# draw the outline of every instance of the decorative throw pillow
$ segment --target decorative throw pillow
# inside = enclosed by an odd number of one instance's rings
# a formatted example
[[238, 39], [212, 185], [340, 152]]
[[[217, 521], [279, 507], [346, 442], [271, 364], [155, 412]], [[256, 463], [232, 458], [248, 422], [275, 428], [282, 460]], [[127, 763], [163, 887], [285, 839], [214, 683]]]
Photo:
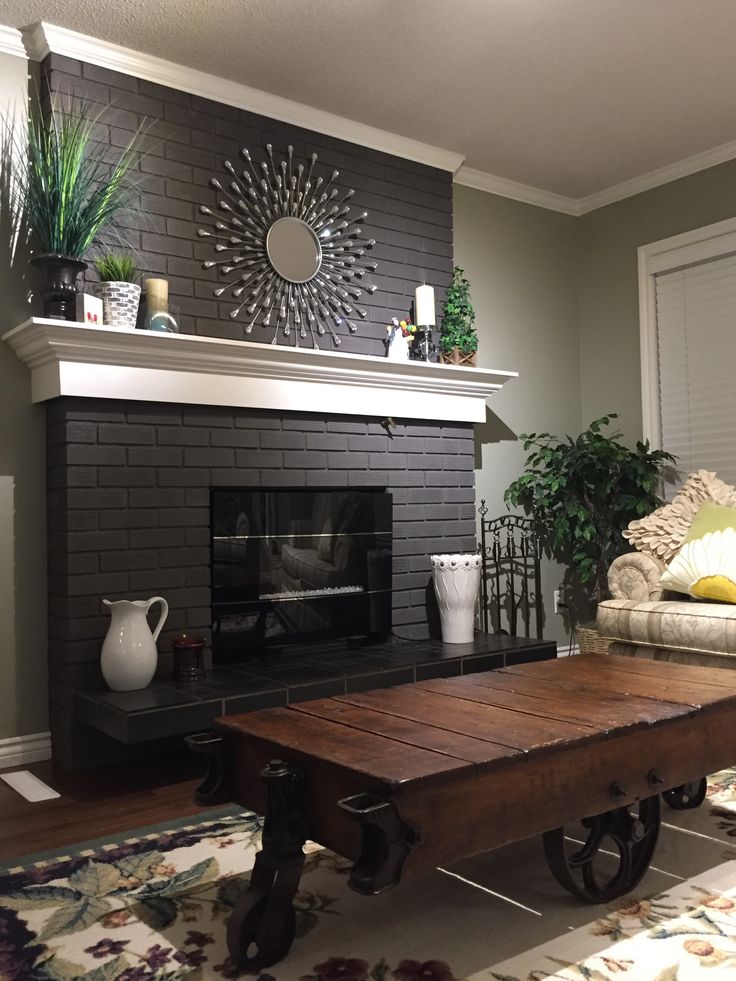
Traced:
[[660, 585], [671, 590], [686, 593], [698, 599], [708, 599], [724, 603], [736, 603], [736, 509], [705, 501], [698, 510], [683, 543], [678, 552], [660, 578]]
[[700, 470], [690, 475], [671, 503], [663, 506], [644, 518], [632, 521], [622, 535], [638, 550], [651, 554], [667, 564], [674, 557], [684, 540], [700, 506], [707, 501], [730, 507], [736, 507], [736, 488], [720, 480], [713, 471]]

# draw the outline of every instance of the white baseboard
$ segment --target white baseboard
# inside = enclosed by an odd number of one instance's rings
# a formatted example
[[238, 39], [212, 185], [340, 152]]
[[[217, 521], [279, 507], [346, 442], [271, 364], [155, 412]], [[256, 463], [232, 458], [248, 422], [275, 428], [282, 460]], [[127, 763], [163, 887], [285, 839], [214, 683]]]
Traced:
[[0, 769], [51, 759], [52, 753], [50, 732], [42, 732], [18, 737], [13, 737], [0, 740]]
[[571, 656], [580, 654], [580, 649], [578, 644], [573, 644], [571, 648], [569, 641], [565, 642], [557, 642], [557, 657]]

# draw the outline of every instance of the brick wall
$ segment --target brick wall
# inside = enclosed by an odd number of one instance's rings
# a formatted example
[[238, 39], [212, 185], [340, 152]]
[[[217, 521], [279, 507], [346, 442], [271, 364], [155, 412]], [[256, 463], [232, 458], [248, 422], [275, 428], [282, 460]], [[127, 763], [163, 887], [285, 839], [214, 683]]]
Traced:
[[85, 399], [63, 398], [48, 404], [49, 546], [49, 640], [52, 730], [55, 759], [72, 766], [101, 745], [101, 736], [74, 726], [71, 707], [73, 689], [104, 687], [99, 668], [100, 651], [110, 618], [100, 599], [145, 598], [161, 593], [170, 604], [169, 619], [159, 641], [161, 672], [170, 671], [170, 638], [185, 627], [210, 632], [209, 551], [209, 487], [214, 486], [384, 486], [394, 494], [393, 626], [401, 637], [427, 636], [427, 589], [431, 578], [429, 556], [435, 551], [472, 550], [475, 546], [473, 425], [422, 422], [397, 427], [392, 440], [377, 422], [350, 417]]
[[[319, 174], [328, 175], [334, 169], [340, 170], [339, 188], [355, 188], [354, 213], [368, 211], [363, 237], [377, 239], [371, 255], [380, 265], [372, 281], [379, 287], [374, 295], [364, 294], [358, 303], [369, 311], [357, 335], [349, 335], [342, 326], [342, 350], [364, 354], [381, 354], [386, 324], [393, 315], [408, 316], [415, 289], [423, 280], [436, 287], [438, 315], [452, 270], [452, 182], [448, 173], [115, 72], [53, 54], [42, 65], [48, 93], [85, 98], [93, 108], [112, 107], [99, 131], [100, 139], [122, 148], [143, 120], [154, 121], [146, 141], [147, 152], [140, 164], [140, 214], [125, 216], [122, 229], [144, 273], [169, 278], [172, 302], [180, 307], [180, 329], [187, 333], [242, 339], [242, 323], [226, 317], [235, 301], [216, 300], [211, 292], [218, 284], [215, 270], [203, 271], [202, 260], [216, 258], [211, 245], [197, 238], [198, 204], [216, 205], [216, 193], [209, 185], [210, 177], [227, 175], [221, 166], [226, 158], [237, 165], [241, 147], [248, 146], [257, 162], [265, 157], [264, 146], [270, 142], [279, 153], [292, 143], [297, 157], [306, 160], [313, 151], [319, 155]], [[257, 326], [251, 338], [271, 341], [271, 333]]]

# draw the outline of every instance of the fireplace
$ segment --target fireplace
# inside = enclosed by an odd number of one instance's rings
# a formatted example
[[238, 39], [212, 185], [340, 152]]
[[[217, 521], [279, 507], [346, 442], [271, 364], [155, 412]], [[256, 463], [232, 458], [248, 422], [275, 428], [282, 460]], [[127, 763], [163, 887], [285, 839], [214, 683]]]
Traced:
[[385, 641], [391, 629], [392, 541], [392, 496], [382, 488], [347, 489], [267, 488], [212, 488], [210, 498], [211, 550], [212, 647], [214, 663], [246, 660], [253, 651], [328, 638], [342, 638], [348, 641]]

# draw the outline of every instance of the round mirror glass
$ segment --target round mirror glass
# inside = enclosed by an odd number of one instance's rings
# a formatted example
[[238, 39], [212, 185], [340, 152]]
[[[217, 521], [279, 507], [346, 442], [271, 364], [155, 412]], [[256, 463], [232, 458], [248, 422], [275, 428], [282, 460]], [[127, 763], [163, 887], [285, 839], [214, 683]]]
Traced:
[[276, 273], [288, 282], [303, 283], [312, 279], [319, 270], [322, 259], [322, 250], [317, 236], [310, 226], [297, 217], [284, 217], [277, 220], [269, 229], [266, 240], [266, 250], [269, 261]]

